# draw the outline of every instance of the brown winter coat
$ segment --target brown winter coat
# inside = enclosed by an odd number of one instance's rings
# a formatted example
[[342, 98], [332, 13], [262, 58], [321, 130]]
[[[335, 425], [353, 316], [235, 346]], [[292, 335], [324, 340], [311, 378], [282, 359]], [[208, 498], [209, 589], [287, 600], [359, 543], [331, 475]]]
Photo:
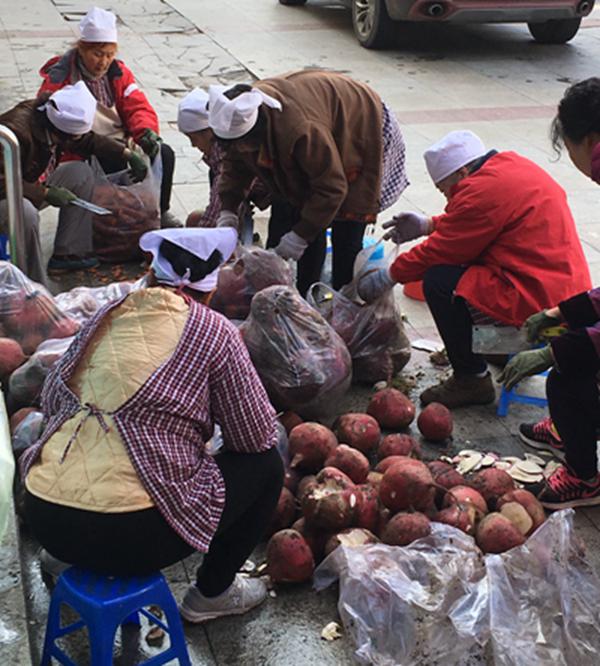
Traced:
[[334, 219], [343, 218], [373, 222], [378, 212], [381, 183], [383, 147], [382, 137], [383, 103], [379, 96], [367, 86], [340, 74], [318, 71], [302, 71], [259, 81], [254, 86], [282, 102], [283, 111], [260, 106], [266, 118], [266, 135], [258, 151], [240, 152], [233, 141], [227, 148], [219, 190], [224, 210], [237, 210], [253, 177], [258, 176], [273, 193], [280, 195], [301, 209], [299, 223], [293, 229], [306, 239], [311, 240]]
[[[9, 127], [16, 135], [19, 141], [23, 186], [23, 195], [39, 208], [43, 203], [45, 196], [45, 187], [38, 182], [48, 165], [52, 155], [52, 146], [51, 139], [44, 126], [44, 114], [36, 109], [39, 104], [34, 100], [28, 100], [20, 103], [0, 116], [0, 124]], [[76, 141], [68, 141], [57, 146], [57, 164], [63, 151], [70, 151], [85, 157], [96, 155], [100, 158], [113, 159], [120, 157], [123, 152], [123, 145], [113, 140], [89, 132]], [[0, 200], [6, 198], [4, 167], [2, 158], [0, 155]]]

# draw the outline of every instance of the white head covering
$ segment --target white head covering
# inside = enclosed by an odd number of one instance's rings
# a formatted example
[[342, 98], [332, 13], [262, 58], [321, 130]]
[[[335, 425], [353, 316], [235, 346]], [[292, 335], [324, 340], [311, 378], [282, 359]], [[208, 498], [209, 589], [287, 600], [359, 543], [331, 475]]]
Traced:
[[180, 102], [178, 106], [178, 114], [177, 121], [179, 131], [187, 134], [207, 129], [209, 128], [208, 111], [208, 106], [209, 96], [207, 92], [199, 88], [195, 88], [184, 97]]
[[91, 131], [96, 111], [96, 100], [82, 80], [73, 85], [69, 85], [53, 93], [44, 107], [47, 116], [54, 127], [68, 134], [81, 135]]
[[80, 35], [81, 40], [87, 42], [104, 42], [117, 43], [117, 37], [116, 16], [112, 12], [93, 6], [79, 23]]
[[174, 271], [170, 262], [160, 254], [159, 249], [162, 241], [166, 239], [202, 259], [208, 259], [215, 250], [219, 250], [225, 263], [233, 253], [237, 244], [238, 238], [237, 232], [232, 228], [172, 228], [147, 232], [140, 237], [139, 245], [143, 251], [151, 252], [153, 256], [152, 268], [159, 282], [173, 286], [184, 286], [203, 292], [210, 292], [216, 287], [219, 267], [199, 281], [191, 282], [188, 276], [180, 276]]
[[282, 108], [281, 102], [253, 87], [251, 91], [242, 93], [232, 100], [228, 99], [223, 92], [228, 89], [221, 86], [210, 85], [209, 90], [209, 123], [217, 137], [224, 139], [235, 139], [241, 137], [253, 128], [258, 118], [258, 110], [262, 103], [281, 112]]
[[486, 154], [486, 149], [480, 138], [470, 130], [459, 130], [451, 132], [434, 144], [424, 153], [424, 157], [428, 171], [434, 183], [438, 183], [445, 178], [472, 161]]

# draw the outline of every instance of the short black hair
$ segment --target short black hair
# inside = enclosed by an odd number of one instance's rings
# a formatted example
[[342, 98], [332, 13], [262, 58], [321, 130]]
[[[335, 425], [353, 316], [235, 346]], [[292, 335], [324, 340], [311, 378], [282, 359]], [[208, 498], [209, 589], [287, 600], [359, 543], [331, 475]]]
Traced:
[[593, 132], [600, 133], [600, 78], [592, 77], [568, 87], [558, 106], [558, 112], [551, 125], [551, 139], [554, 149], [559, 153], [565, 138], [576, 144], [581, 143], [585, 137]]
[[189, 278], [192, 283], [201, 280], [220, 266], [223, 261], [222, 253], [215, 249], [207, 259], [203, 259], [167, 239], [163, 239], [159, 247], [160, 254], [168, 260], [176, 274], [183, 278], [189, 269], [190, 274]]

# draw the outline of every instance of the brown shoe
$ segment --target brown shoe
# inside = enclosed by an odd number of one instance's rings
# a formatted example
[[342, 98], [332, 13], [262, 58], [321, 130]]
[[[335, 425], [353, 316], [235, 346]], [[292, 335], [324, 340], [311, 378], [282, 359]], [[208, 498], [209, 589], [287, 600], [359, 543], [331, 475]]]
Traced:
[[420, 396], [421, 402], [426, 405], [432, 402], [438, 402], [451, 409], [462, 406], [494, 403], [496, 394], [492, 378], [489, 372], [483, 377], [472, 375], [452, 376], [447, 380], [425, 390]]

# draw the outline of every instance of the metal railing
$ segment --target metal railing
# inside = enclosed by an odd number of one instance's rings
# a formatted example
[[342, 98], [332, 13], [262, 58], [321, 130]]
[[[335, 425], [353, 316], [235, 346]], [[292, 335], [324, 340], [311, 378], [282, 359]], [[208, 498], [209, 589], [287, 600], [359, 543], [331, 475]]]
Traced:
[[5, 177], [5, 184], [8, 212], [9, 237], [11, 261], [19, 267], [22, 271], [26, 272], [26, 257], [24, 237], [24, 219], [22, 179], [19, 142], [13, 131], [4, 125], [0, 125], [0, 144], [2, 148]]

